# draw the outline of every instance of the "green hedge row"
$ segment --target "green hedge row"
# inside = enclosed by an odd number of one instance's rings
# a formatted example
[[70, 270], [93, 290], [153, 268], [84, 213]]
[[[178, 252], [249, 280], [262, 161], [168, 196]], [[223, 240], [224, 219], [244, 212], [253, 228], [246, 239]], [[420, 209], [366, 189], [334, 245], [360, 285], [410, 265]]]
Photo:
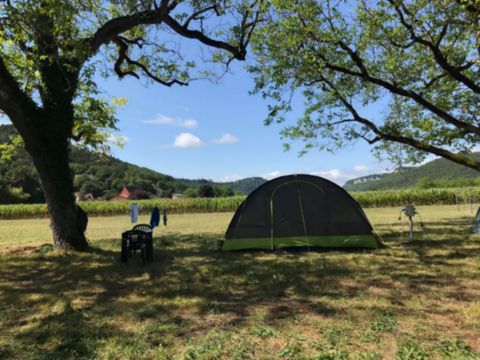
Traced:
[[[475, 202], [480, 202], [480, 187], [470, 187], [466, 188], [407, 189], [403, 190], [352, 192], [352, 196], [359, 202], [362, 207], [386, 207], [403, 206], [406, 202], [411, 202], [417, 205], [452, 204]], [[239, 206], [244, 199], [243, 195], [238, 197], [218, 198], [157, 199], [135, 201], [141, 208], [141, 213], [149, 213], [156, 206], [162, 209], [167, 208], [170, 213], [232, 212]], [[0, 205], [0, 219], [13, 219], [43, 217], [47, 217], [47, 209], [45, 204], [18, 204], [14, 205]], [[104, 216], [128, 214], [131, 202], [125, 201], [88, 201], [80, 204], [85, 211], [91, 216]]]

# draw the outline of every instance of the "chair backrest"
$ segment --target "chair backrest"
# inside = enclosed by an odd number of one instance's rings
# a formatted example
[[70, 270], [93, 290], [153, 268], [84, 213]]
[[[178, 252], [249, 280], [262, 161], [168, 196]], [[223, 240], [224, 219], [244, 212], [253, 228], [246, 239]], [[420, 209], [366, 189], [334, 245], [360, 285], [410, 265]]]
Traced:
[[135, 225], [132, 229], [134, 231], [152, 232], [152, 227], [148, 224], [137, 224], [139, 225]]
[[138, 239], [142, 239], [146, 237], [146, 233], [144, 231], [138, 230], [129, 230], [122, 233], [122, 238], [128, 239], [132, 239], [136, 240]]

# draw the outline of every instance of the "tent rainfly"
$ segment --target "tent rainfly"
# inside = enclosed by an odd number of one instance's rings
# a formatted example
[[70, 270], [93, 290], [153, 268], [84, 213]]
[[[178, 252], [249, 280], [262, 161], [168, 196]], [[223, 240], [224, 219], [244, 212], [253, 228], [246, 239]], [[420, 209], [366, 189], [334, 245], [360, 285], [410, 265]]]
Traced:
[[265, 249], [273, 249], [293, 247], [357, 248], [378, 248], [378, 241], [365, 214], [357, 202], [341, 187], [323, 178], [309, 175], [290, 175], [277, 178], [262, 185], [252, 192], [238, 208], [226, 232], [225, 239], [222, 244], [222, 250]]

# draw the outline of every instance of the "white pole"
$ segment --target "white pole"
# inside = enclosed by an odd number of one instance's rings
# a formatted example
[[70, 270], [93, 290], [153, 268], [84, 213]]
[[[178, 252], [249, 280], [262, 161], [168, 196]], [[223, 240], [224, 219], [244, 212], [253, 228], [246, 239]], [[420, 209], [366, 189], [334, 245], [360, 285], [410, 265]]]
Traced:
[[413, 224], [413, 220], [411, 216], [409, 216], [409, 220], [410, 236], [410, 240], [412, 243], [414, 239]]

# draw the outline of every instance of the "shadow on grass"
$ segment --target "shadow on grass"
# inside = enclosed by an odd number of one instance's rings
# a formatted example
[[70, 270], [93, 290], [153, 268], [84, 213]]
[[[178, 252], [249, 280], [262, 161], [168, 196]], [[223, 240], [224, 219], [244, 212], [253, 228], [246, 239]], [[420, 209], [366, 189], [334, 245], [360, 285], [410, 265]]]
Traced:
[[[462, 246], [469, 241], [452, 236], [451, 228], [436, 227], [431, 230], [433, 239], [406, 245], [403, 250], [311, 252], [220, 252], [213, 249], [213, 243], [221, 238], [210, 234], [186, 235], [171, 235], [154, 239], [154, 262], [142, 265], [139, 258], [132, 258], [128, 264], [119, 263], [119, 242], [111, 240], [99, 241], [86, 254], [54, 254], [26, 256], [19, 255], [3, 256], [0, 268], [0, 310], [3, 316], [1, 327], [7, 332], [10, 345], [5, 347], [0, 357], [14, 358], [18, 347], [28, 347], [35, 358], [94, 358], [112, 338], [121, 343], [130, 356], [143, 348], [170, 342], [175, 337], [208, 330], [211, 325], [202, 319], [219, 317], [232, 326], [246, 326], [253, 310], [264, 309], [264, 319], [268, 324], [294, 319], [307, 315], [313, 315], [325, 318], [350, 317], [352, 312], [411, 314], [419, 310], [410, 310], [402, 305], [418, 291], [434, 293], [443, 287], [455, 284], [455, 274], [448, 271], [449, 267], [459, 267], [450, 260], [460, 260], [480, 255], [480, 245], [463, 251]], [[371, 288], [379, 289], [376, 298], [383, 297], [387, 306], [366, 306], [363, 302], [353, 303], [368, 296]], [[131, 324], [137, 324], [146, 335], [140, 339]], [[340, 302], [346, 298], [353, 304], [348, 313]], [[399, 295], [397, 287], [411, 289], [408, 293]], [[465, 299], [469, 299], [468, 291], [457, 286], [465, 295]], [[431, 272], [430, 265], [437, 265], [437, 270]], [[392, 240], [397, 234], [391, 233], [387, 237]], [[404, 250], [413, 251], [415, 255], [409, 255]], [[438, 272], [438, 265], [444, 270]], [[472, 278], [480, 274], [472, 273]]]

